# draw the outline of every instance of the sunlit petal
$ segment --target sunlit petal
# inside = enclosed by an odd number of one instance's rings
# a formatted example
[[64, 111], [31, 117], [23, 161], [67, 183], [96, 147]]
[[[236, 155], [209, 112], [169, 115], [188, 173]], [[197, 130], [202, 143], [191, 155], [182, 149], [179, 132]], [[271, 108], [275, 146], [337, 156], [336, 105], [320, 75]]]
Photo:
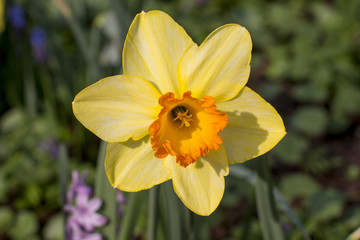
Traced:
[[280, 116], [274, 108], [262, 98], [248, 87], [244, 87], [236, 97], [230, 101], [218, 103], [217, 104], [218, 109], [226, 113], [229, 118], [228, 126], [219, 134], [223, 140], [223, 144], [226, 150], [229, 164], [240, 163], [256, 157], [265, 153], [274, 147], [286, 134], [283, 122]]
[[212, 96], [218, 101], [223, 101], [228, 100], [236, 96], [237, 94], [246, 83], [249, 76], [252, 44], [250, 36], [247, 30], [239, 25], [235, 24], [229, 24], [221, 27], [212, 32], [207, 38], [199, 47], [193, 46], [186, 51], [184, 56], [179, 63], [178, 70], [180, 85], [185, 87], [182, 91], [191, 90], [194, 97], [200, 98], [203, 96]]
[[167, 92], [174, 92], [177, 98], [183, 93], [179, 93], [176, 72], [177, 64], [187, 48], [191, 45], [194, 44], [183, 28], [174, 21], [170, 16], [163, 12], [159, 11], [150, 11], [146, 13], [142, 12], [137, 15], [131, 25], [125, 42], [123, 56], [124, 73], [127, 75], [136, 75], [144, 78], [153, 83], [163, 95]]
[[185, 168], [176, 163], [175, 158], [165, 160], [165, 166], [169, 168], [171, 173], [174, 189], [176, 193], [185, 205], [194, 212], [200, 215], [209, 215], [218, 207], [223, 195], [225, 186], [224, 183], [224, 176], [228, 175], [229, 169], [224, 148], [222, 147], [216, 151], [211, 150], [205, 157], [201, 157], [194, 163], [189, 165]]
[[73, 102], [73, 111], [76, 117], [83, 125], [102, 139], [108, 142], [120, 142], [128, 140], [130, 137], [136, 140], [146, 136], [149, 125], [157, 118], [157, 115], [161, 108], [158, 104], [158, 99], [160, 96], [157, 90], [148, 82], [139, 77], [118, 75], [116, 76], [105, 78], [86, 88], [77, 95]]

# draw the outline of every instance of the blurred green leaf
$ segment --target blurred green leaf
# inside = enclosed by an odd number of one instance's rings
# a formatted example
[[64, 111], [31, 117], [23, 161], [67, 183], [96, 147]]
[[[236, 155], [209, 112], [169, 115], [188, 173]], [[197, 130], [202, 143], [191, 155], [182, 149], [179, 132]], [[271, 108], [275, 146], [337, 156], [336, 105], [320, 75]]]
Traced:
[[317, 107], [302, 107], [298, 109], [297, 109], [293, 116], [292, 115], [291, 123], [293, 127], [301, 131], [310, 136], [315, 137], [320, 135], [324, 133], [327, 127], [329, 121], [328, 120], [328, 115], [325, 109]]
[[346, 171], [346, 176], [349, 180], [354, 181], [358, 180], [360, 177], [360, 168], [359, 166], [355, 164], [350, 164], [352, 165], [347, 166]]
[[301, 198], [307, 202], [310, 197], [314, 194], [321, 189], [321, 188], [320, 184], [315, 181], [314, 179], [309, 176], [305, 174], [299, 173], [295, 173], [291, 174], [288, 174], [281, 178], [280, 186], [280, 190], [288, 200], [292, 201], [296, 198]]
[[30, 205], [28, 206], [33, 206], [33, 207], [37, 206], [41, 204], [42, 195], [42, 191], [40, 187], [41, 186], [35, 185], [28, 185], [25, 189], [24, 198], [25, 198], [24, 200]]
[[281, 161], [289, 165], [294, 165], [298, 164], [304, 159], [304, 155], [308, 148], [309, 144], [306, 138], [298, 134], [289, 132], [279, 144], [275, 147], [274, 151]]
[[95, 194], [94, 195], [99, 198], [103, 201], [103, 206], [99, 212], [107, 217], [108, 224], [100, 229], [101, 233], [109, 240], [115, 240], [116, 238], [117, 214], [116, 189], [112, 187], [107, 177], [105, 170], [105, 160], [107, 143], [102, 141], [101, 141], [99, 149], [97, 165], [96, 170]]
[[360, 99], [360, 88], [356, 86], [352, 85], [342, 84], [338, 84], [338, 88], [336, 90], [336, 94], [333, 102], [333, 106], [335, 114], [352, 114], [359, 113], [360, 111], [359, 105]]
[[11, 237], [16, 240], [29, 239], [37, 239], [34, 237], [37, 231], [38, 231], [39, 225], [37, 217], [34, 212], [20, 211], [16, 216], [15, 224], [11, 227], [10, 232]]
[[329, 154], [329, 150], [324, 146], [319, 146], [321, 147], [315, 147], [310, 151], [306, 153], [304, 164], [305, 169], [308, 170], [313, 173], [318, 175], [318, 176], [330, 173], [331, 171], [332, 170], [341, 167], [344, 161], [343, 161], [342, 157], [334, 155], [335, 154]]
[[308, 213], [311, 218], [319, 220], [327, 221], [334, 218], [339, 216], [341, 213], [345, 203], [345, 199], [342, 193], [332, 189], [327, 189], [325, 190], [323, 189], [313, 195], [310, 200]]
[[322, 86], [318, 84], [316, 85], [312, 83], [308, 84], [300, 84], [294, 88], [292, 96], [297, 100], [301, 102], [309, 102], [320, 103], [325, 101], [328, 95], [328, 89], [324, 86]]
[[124, 240], [131, 239], [134, 233], [134, 230], [136, 226], [137, 221], [140, 216], [139, 217], [139, 212], [141, 208], [142, 199], [144, 198], [144, 191], [140, 191], [142, 192], [137, 192], [131, 193], [129, 198], [128, 199], [128, 203], [124, 212], [121, 231], [118, 239], [120, 240]]
[[344, 221], [343, 221], [345, 224], [349, 229], [353, 229], [359, 226], [360, 226], [360, 207], [357, 205], [352, 205], [347, 208], [344, 214]]
[[13, 223], [15, 216], [15, 215], [11, 209], [11, 208], [3, 206], [4, 207], [0, 207], [0, 233], [2, 232], [6, 232], [13, 224]]
[[5, 176], [5, 172], [0, 170], [0, 202], [5, 201], [6, 197], [7, 197], [7, 193], [9, 186], [7, 180]]
[[10, 110], [1, 116], [1, 123], [0, 121], [1, 131], [3, 133], [8, 133], [12, 131], [17, 129], [19, 126], [23, 125], [26, 121], [25, 115], [23, 111], [21, 109], [17, 108], [12, 108], [14, 109]]
[[277, 207], [275, 204], [272, 180], [270, 173], [270, 169], [268, 164], [268, 160], [264, 158], [260, 158], [253, 160], [257, 162], [255, 162], [257, 177], [256, 176], [255, 187], [257, 212], [259, 216], [260, 224], [262, 228], [263, 238], [266, 240], [280, 240], [284, 239], [284, 237], [280, 223], [279, 218]]
[[49, 219], [46, 223], [43, 230], [43, 234], [45, 239], [48, 240], [60, 240], [65, 239], [64, 232], [65, 227], [64, 224], [63, 217], [61, 214], [57, 214]]
[[269, 58], [270, 64], [267, 69], [266, 73], [268, 77], [272, 80], [277, 81], [281, 81], [285, 80], [286, 76], [288, 75], [289, 65], [289, 58], [288, 56], [289, 54], [286, 46], [271, 46], [273, 47], [267, 49], [267, 54]]

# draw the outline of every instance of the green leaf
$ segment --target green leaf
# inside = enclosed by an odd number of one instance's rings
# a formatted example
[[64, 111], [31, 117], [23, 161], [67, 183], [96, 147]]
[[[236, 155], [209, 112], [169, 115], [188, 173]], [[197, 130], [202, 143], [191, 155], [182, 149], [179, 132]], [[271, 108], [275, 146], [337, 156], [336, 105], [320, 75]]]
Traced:
[[278, 211], [274, 201], [274, 196], [273, 191], [272, 180], [270, 175], [270, 171], [267, 159], [263, 158], [259, 158], [254, 160], [257, 174], [255, 185], [256, 201], [257, 210], [261, 225], [263, 234], [263, 238], [266, 240], [283, 240], [284, 238], [279, 219]]
[[[293, 210], [282, 195], [281, 194], [275, 187], [273, 190], [274, 192], [275, 200], [278, 206], [290, 219], [293, 223], [299, 230], [302, 235], [306, 240], [310, 240], [309, 234], [306, 232], [305, 228]], [[243, 167], [239, 165], [231, 165], [230, 168], [230, 173], [236, 177], [247, 181], [252, 184], [256, 184], [256, 176], [257, 176], [255, 172], [245, 167]], [[246, 237], [242, 239], [246, 239]]]
[[309, 176], [305, 174], [299, 173], [295, 173], [293, 174], [289, 174], [285, 176], [281, 179], [280, 185], [280, 189], [282, 193], [283, 193], [288, 200], [292, 201], [294, 198], [299, 197], [303, 198], [306, 203], [309, 198], [320, 189], [320, 185], [312, 178]]
[[43, 234], [45, 239], [50, 240], [61, 240], [65, 238], [64, 232], [63, 229], [65, 229], [65, 225], [64, 224], [62, 215], [59, 214], [54, 216], [47, 221], [45, 226], [43, 230]]
[[295, 165], [301, 162], [305, 153], [308, 148], [308, 143], [307, 139], [302, 136], [295, 133], [293, 133], [289, 132], [284, 138], [274, 149], [275, 152], [281, 161], [289, 165]]
[[148, 221], [148, 240], [156, 240], [157, 224], [158, 213], [159, 187], [157, 186], [155, 186], [149, 190], [149, 207], [148, 212], [149, 210]]
[[310, 201], [308, 212], [312, 219], [322, 220], [325, 221], [329, 221], [329, 220], [339, 216], [341, 214], [343, 207], [345, 203], [345, 199], [343, 195], [339, 192], [331, 189], [325, 189], [327, 190], [322, 190], [313, 195]]
[[325, 101], [328, 95], [328, 90], [326, 86], [316, 85], [312, 83], [308, 84], [300, 84], [293, 89], [292, 95], [297, 101], [304, 102], [310, 102], [321, 103]]
[[124, 212], [123, 220], [120, 233], [119, 240], [125, 240], [132, 239], [132, 235], [134, 231], [136, 224], [137, 219], [139, 216], [139, 212], [141, 208], [142, 199], [144, 198], [144, 191], [140, 191], [140, 192], [131, 193], [129, 198], [128, 199], [128, 204]]
[[[59, 184], [60, 200], [60, 204], [63, 210], [63, 208], [63, 207], [66, 203], [67, 184], [68, 174], [68, 154], [66, 146], [64, 144], [60, 144], [59, 149], [59, 167], [58, 178]], [[62, 211], [62, 220], [63, 227], [62, 229], [64, 237], [65, 235], [65, 230], [66, 214], [64, 211]]]
[[3, 232], [8, 230], [13, 224], [14, 218], [14, 214], [10, 207], [1, 207], [0, 210], [0, 232]]
[[291, 120], [292, 120], [291, 123], [293, 127], [297, 129], [310, 136], [315, 137], [320, 135], [324, 133], [327, 127], [328, 123], [328, 115], [325, 109], [317, 107], [301, 107], [295, 112]]
[[279, 208], [287, 215], [300, 231], [303, 236], [305, 240], [311, 240], [310, 236], [309, 235], [299, 219], [298, 218], [294, 212], [291, 207], [286, 201], [279, 191], [276, 189], [274, 189], [274, 193], [276, 202], [277, 203]]
[[10, 234], [13, 240], [14, 239], [32, 239], [37, 231], [38, 231], [39, 225], [37, 217], [35, 213], [24, 211], [17, 213], [15, 223], [10, 230]]
[[105, 160], [107, 143], [102, 141], [100, 145], [98, 156], [96, 177], [95, 188], [95, 196], [103, 200], [103, 204], [101, 209], [99, 212], [105, 216], [106, 216], [108, 220], [108, 224], [101, 228], [100, 231], [105, 238], [111, 240], [116, 240], [117, 211], [116, 196], [116, 190], [111, 185], [106, 175], [105, 168]]
[[176, 195], [173, 190], [171, 181], [166, 182], [162, 184], [163, 187], [166, 200], [167, 218], [168, 226], [169, 230], [168, 235], [169, 233], [168, 239], [171, 240], [182, 240], [182, 233], [181, 216], [181, 212], [180, 204], [177, 202], [179, 201]]
[[359, 113], [360, 109], [358, 104], [360, 101], [360, 89], [356, 85], [344, 84], [338, 84], [338, 86], [336, 89], [336, 93], [333, 102], [333, 108], [335, 113], [342, 115]]

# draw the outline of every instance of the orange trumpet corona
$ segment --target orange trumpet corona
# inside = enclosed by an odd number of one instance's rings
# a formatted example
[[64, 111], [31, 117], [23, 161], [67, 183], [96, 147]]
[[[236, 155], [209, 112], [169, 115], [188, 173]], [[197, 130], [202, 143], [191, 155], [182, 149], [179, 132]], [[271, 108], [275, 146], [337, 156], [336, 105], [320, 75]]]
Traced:
[[222, 142], [222, 138], [217, 134], [224, 129], [228, 123], [228, 119], [227, 115], [217, 110], [214, 97], [204, 96], [202, 101], [198, 99], [191, 97], [191, 92], [189, 91], [184, 93], [182, 99], [175, 98], [173, 93], [169, 92], [159, 98], [159, 104], [163, 107], [156, 120], [149, 126], [149, 134], [152, 136], [151, 141], [152, 147], [155, 152], [155, 156], [159, 158], [165, 158], [169, 154], [176, 157], [176, 162], [182, 166], [186, 167], [197, 160], [200, 156], [204, 156], [210, 149], [217, 150]]

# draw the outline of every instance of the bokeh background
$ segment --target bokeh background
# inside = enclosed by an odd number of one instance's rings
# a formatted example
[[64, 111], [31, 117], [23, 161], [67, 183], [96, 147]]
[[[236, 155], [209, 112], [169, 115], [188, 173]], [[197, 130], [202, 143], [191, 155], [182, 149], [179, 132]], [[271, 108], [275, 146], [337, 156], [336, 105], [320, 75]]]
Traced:
[[[88, 171], [87, 184], [94, 185], [99, 139], [78, 123], [72, 113], [71, 104], [74, 97], [80, 90], [103, 77], [121, 73], [121, 53], [128, 26], [135, 15], [142, 10], [146, 11], [157, 9], [167, 12], [184, 28], [196, 43], [200, 44], [211, 31], [227, 23], [237, 23], [247, 28], [253, 39], [252, 69], [248, 85], [274, 106], [283, 118], [288, 133], [278, 146], [268, 154], [275, 184], [295, 212], [312, 239], [343, 240], [360, 225], [360, 0], [251, 0], [78, 0], [74, 1], [56, 0], [0, 0], [3, 15], [0, 22], [0, 239], [63, 239], [62, 186], [70, 184], [71, 170]], [[202, 224], [196, 229], [201, 239], [262, 239], [254, 201], [254, 190], [249, 183], [230, 174], [226, 179], [226, 191], [220, 206], [210, 217], [201, 218]], [[304, 239], [299, 231], [291, 222], [286, 214], [281, 214], [281, 223], [287, 239]], [[135, 239], [146, 239], [146, 204], [142, 204], [141, 217], [137, 221]], [[64, 165], [62, 159], [68, 159]]]

